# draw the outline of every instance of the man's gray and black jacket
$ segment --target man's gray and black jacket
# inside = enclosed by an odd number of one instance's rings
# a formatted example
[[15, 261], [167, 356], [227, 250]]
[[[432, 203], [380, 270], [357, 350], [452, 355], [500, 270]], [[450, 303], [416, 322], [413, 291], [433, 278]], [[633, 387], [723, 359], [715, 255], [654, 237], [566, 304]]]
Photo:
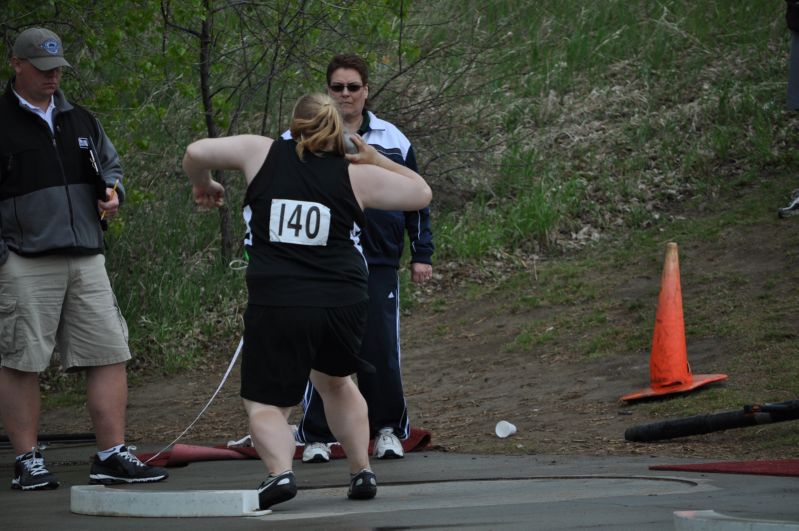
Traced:
[[[22, 256], [31, 257], [50, 254], [97, 254], [103, 252], [104, 242], [97, 206], [97, 199], [105, 199], [105, 189], [123, 177], [118, 155], [96, 118], [81, 106], [70, 104], [59, 90], [54, 96], [54, 133], [42, 118], [21, 105], [12, 88], [12, 79], [0, 101], [0, 264], [4, 263], [9, 249]], [[121, 181], [117, 187], [120, 203], [125, 196]], [[99, 165], [99, 171], [95, 170], [90, 151]]]

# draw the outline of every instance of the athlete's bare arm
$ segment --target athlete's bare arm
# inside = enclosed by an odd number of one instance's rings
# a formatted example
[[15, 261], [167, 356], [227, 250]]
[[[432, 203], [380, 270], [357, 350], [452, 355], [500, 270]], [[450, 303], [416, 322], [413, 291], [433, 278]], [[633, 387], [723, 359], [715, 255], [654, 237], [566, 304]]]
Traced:
[[416, 172], [389, 159], [370, 146], [359, 136], [353, 134], [352, 138], [358, 148], [358, 154], [345, 155], [352, 163], [349, 168], [350, 179], [354, 194], [362, 208], [372, 208], [386, 210], [418, 210], [427, 206], [432, 198], [432, 191], [423, 178]]
[[242, 172], [248, 185], [261, 167], [273, 142], [271, 138], [255, 135], [237, 135], [232, 137], [208, 138], [196, 141], [187, 147], [183, 160], [183, 169], [187, 174], [193, 187], [193, 195], [196, 202], [205, 207], [217, 207], [223, 205], [224, 187], [213, 179], [211, 174], [212, 170], [237, 170]]

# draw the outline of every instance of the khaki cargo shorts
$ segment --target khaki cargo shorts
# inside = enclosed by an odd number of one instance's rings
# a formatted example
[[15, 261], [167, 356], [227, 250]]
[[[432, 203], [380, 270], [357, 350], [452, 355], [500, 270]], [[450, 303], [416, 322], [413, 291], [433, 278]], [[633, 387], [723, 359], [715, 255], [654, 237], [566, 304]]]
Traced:
[[111, 288], [105, 265], [105, 257], [101, 254], [86, 256], [46, 256], [26, 258], [9, 251], [8, 261], [0, 267], [0, 365], [25, 372], [41, 372], [49, 367], [53, 355], [58, 353], [63, 370], [106, 365], [127, 361], [131, 357], [128, 345], [128, 329]]

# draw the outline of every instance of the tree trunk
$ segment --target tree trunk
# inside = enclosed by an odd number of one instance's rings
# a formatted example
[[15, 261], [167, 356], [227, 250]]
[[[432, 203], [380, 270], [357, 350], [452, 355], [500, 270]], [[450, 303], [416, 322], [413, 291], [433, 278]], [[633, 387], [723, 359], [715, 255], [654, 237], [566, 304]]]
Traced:
[[[207, 17], [203, 20], [200, 38], [200, 79], [202, 100], [206, 125], [209, 138], [215, 138], [219, 136], [217, 126], [214, 120], [213, 106], [210, 85], [211, 51], [211, 35], [212, 13], [208, 1], [206, 0], [205, 5]], [[219, 209], [221, 253], [223, 259], [226, 263], [231, 259], [233, 246], [231, 232], [231, 218], [227, 198], [227, 186], [225, 174], [221, 171], [214, 171], [213, 176], [225, 189], [225, 203]]]

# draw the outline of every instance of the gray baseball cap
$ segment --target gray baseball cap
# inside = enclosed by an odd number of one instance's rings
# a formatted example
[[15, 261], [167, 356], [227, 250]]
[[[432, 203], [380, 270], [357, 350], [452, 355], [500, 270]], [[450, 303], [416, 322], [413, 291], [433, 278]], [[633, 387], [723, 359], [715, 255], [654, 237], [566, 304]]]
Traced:
[[42, 71], [64, 66], [70, 67], [71, 65], [64, 59], [62, 42], [56, 34], [49, 30], [42, 28], [31, 28], [21, 32], [15, 41], [13, 48], [13, 56], [22, 59], [28, 60], [33, 66]]

